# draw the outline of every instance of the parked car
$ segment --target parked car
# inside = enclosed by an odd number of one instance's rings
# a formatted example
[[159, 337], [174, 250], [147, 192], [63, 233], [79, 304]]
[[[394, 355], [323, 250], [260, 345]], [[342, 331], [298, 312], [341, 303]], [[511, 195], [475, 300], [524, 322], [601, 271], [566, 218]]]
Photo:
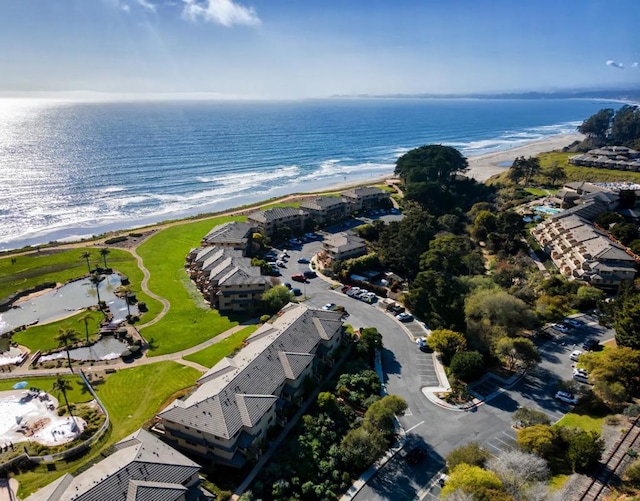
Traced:
[[575, 350], [571, 353], [570, 358], [573, 361], [578, 361], [579, 357], [584, 353], [580, 350]]
[[583, 326], [583, 324], [579, 321], [575, 319], [571, 318], [569, 318], [564, 320], [564, 322], [572, 327], [577, 328], [579, 328]]
[[341, 288], [341, 291], [346, 294], [352, 287], [350, 285], [346, 285]]
[[286, 263], [284, 261], [278, 260], [276, 263], [277, 266], [281, 268], [286, 268]]
[[397, 315], [396, 314], [396, 319], [402, 322], [410, 322], [414, 320], [414, 316], [408, 313], [404, 312]]
[[427, 455], [427, 451], [423, 448], [419, 446], [413, 448], [407, 453], [405, 457], [406, 461], [410, 464], [417, 464], [423, 460]]
[[302, 295], [302, 291], [298, 288], [292, 288], [291, 291], [294, 295], [295, 296], [300, 296]]
[[449, 477], [447, 474], [444, 473], [440, 475], [440, 476], [438, 479], [438, 484], [440, 487], [444, 487]]
[[292, 285], [288, 282], [285, 282], [282, 284], [290, 290], [292, 289]]
[[572, 394], [568, 392], [563, 391], [559, 391], [555, 393], [555, 398], [563, 402], [575, 405], [578, 403], [578, 399]]
[[552, 327], [557, 330], [561, 332], [566, 333], [570, 332], [570, 328], [567, 326], [561, 323], [557, 323], [559, 324], [553, 324]]
[[324, 310], [330, 311], [335, 310], [336, 306], [336, 304], [332, 303], [327, 303], [321, 308]]
[[300, 274], [295, 274], [291, 276], [291, 279], [298, 282], [306, 283], [307, 281], [306, 277], [304, 275]]
[[305, 270], [303, 273], [304, 277], [309, 278], [315, 278], [317, 277], [317, 273], [315, 271], [311, 270]]
[[302, 257], [298, 259], [297, 262], [301, 264], [309, 264], [310, 262], [310, 260], [309, 259], [305, 257]]
[[360, 292], [360, 288], [356, 287], [350, 287], [346, 292], [347, 295], [352, 297], [359, 292]]
[[423, 336], [421, 337], [419, 337], [416, 341], [416, 343], [418, 347], [421, 351], [426, 351], [428, 348], [427, 338]]
[[582, 369], [578, 368], [573, 371], [573, 379], [580, 382], [588, 384], [590, 384], [588, 372], [584, 369]]
[[599, 345], [599, 344], [598, 340], [594, 339], [588, 339], [586, 340], [585, 340], [582, 346], [582, 348], [588, 351], [592, 351], [596, 349]]
[[405, 312], [405, 308], [402, 306], [398, 304], [391, 304], [386, 307], [387, 310], [396, 315]]

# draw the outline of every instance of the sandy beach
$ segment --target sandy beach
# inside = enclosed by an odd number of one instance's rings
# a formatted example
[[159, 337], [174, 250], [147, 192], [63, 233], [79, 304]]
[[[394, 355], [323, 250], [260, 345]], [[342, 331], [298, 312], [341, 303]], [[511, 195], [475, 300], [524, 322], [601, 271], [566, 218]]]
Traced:
[[493, 175], [501, 173], [509, 167], [499, 166], [505, 162], [511, 163], [516, 157], [525, 156], [523, 157], [533, 156], [545, 152], [561, 149], [566, 146], [577, 140], [582, 140], [584, 136], [576, 133], [557, 136], [542, 140], [534, 141], [512, 149], [506, 150], [468, 158], [469, 166], [469, 170], [468, 175], [481, 182], [486, 180]]

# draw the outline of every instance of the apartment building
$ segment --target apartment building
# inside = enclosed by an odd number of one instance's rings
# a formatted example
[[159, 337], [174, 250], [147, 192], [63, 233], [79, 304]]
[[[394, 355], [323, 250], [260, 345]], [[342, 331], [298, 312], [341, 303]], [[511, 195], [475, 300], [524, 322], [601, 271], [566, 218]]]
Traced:
[[366, 186], [362, 187], [358, 187], [341, 192], [341, 195], [348, 201], [351, 206], [351, 212], [370, 209], [370, 208], [378, 206], [382, 200], [388, 200], [390, 197], [390, 193], [377, 187], [371, 186]]
[[351, 215], [351, 207], [350, 202], [339, 196], [318, 196], [318, 197], [306, 199], [300, 204], [300, 208], [308, 213], [310, 218], [315, 220], [317, 224], [322, 225], [332, 224], [342, 220]]
[[247, 217], [248, 223], [253, 226], [265, 236], [273, 236], [277, 229], [281, 227], [290, 227], [294, 232], [304, 230], [305, 224], [308, 217], [308, 213], [300, 209], [292, 207], [276, 207], [271, 209], [254, 212]]
[[357, 236], [355, 233], [349, 231], [334, 234], [326, 237], [323, 242], [323, 250], [326, 256], [332, 261], [337, 261], [360, 256], [366, 254], [366, 245], [365, 240]]

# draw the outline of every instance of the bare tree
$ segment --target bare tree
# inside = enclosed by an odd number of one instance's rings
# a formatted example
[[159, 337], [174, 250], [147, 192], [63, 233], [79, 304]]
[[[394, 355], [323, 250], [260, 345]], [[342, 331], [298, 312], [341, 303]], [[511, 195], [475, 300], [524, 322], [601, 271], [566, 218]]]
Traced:
[[551, 475], [546, 461], [542, 458], [536, 455], [517, 450], [505, 451], [499, 456], [488, 461], [487, 468], [493, 471], [503, 483], [504, 489], [517, 500], [528, 500], [527, 491], [527, 487], [535, 482], [545, 480]]
[[461, 489], [458, 489], [453, 492], [442, 499], [449, 501], [472, 501], [475, 499], [473, 494], [469, 494], [465, 492]]

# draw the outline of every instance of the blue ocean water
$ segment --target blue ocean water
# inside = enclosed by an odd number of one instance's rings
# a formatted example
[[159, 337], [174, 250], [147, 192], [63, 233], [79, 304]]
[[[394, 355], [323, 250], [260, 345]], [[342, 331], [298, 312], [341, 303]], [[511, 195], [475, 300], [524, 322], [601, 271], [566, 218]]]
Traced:
[[453, 100], [397, 99], [325, 100], [293, 102], [161, 102], [80, 103], [57, 101], [0, 99], [0, 250], [79, 237], [232, 207], [286, 193], [315, 189], [346, 181], [365, 180], [392, 172], [396, 158], [411, 148], [432, 143], [453, 145], [469, 156], [518, 146], [528, 141], [571, 132], [584, 119], [607, 104], [588, 100]]

